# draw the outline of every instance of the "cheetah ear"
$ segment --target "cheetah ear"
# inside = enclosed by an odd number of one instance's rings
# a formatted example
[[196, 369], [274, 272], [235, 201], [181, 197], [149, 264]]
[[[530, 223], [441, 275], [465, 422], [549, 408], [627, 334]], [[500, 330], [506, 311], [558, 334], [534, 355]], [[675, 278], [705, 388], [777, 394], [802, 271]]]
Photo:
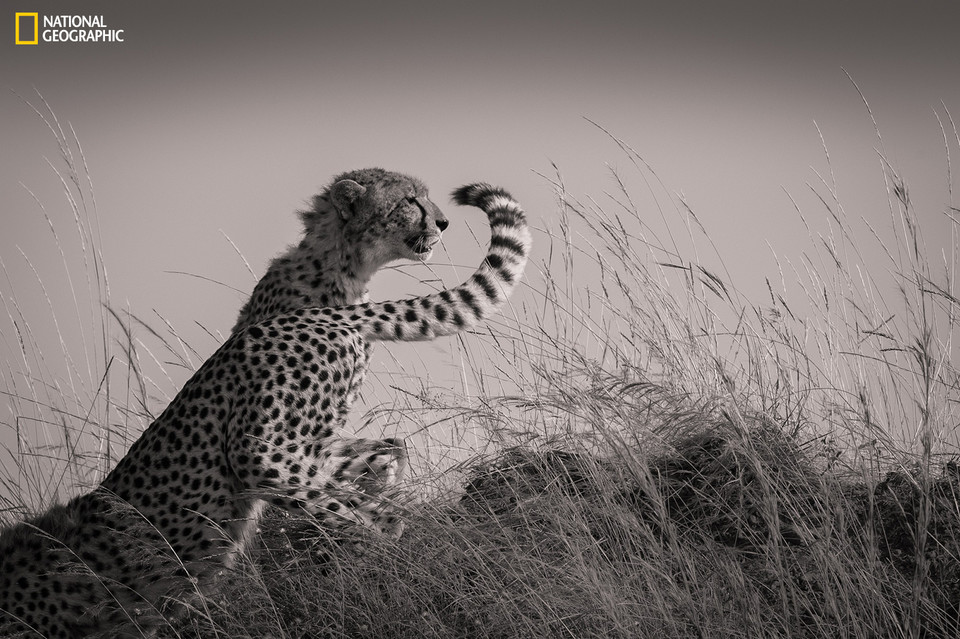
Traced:
[[335, 207], [343, 219], [347, 219], [353, 210], [353, 206], [360, 197], [366, 192], [366, 188], [353, 180], [345, 179], [335, 183], [330, 189], [330, 198]]

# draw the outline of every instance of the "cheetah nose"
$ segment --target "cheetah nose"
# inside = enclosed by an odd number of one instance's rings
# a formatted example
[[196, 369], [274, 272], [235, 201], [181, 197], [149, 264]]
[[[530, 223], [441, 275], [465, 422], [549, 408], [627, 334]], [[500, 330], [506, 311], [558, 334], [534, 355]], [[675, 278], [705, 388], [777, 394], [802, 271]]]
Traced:
[[437, 218], [435, 222], [438, 229], [442, 232], [448, 227], [449, 223], [446, 218], [441, 217]]

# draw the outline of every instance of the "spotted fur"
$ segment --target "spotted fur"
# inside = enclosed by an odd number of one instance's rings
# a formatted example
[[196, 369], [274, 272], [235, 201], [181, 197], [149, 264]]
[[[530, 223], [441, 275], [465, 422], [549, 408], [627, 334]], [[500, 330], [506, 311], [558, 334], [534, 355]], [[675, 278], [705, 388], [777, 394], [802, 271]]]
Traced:
[[[235, 333], [258, 322], [302, 308], [343, 306], [365, 302], [368, 298], [367, 286], [372, 275], [388, 262], [397, 259], [428, 260], [449, 222], [437, 205], [430, 200], [427, 189], [421, 181], [411, 176], [378, 168], [369, 168], [344, 173], [335, 177], [327, 188], [313, 198], [311, 209], [299, 213], [305, 229], [301, 241], [273, 260], [241, 311], [233, 329]], [[370, 491], [350, 499], [350, 510], [360, 511], [350, 519], [381, 533], [381, 521], [392, 514], [378, 492]], [[372, 351], [368, 343], [363, 350], [364, 357], [353, 366], [351, 388], [360, 389]], [[338, 528], [344, 518], [343, 512], [322, 511], [318, 517], [328, 530]], [[351, 442], [358, 451], [377, 443], [372, 440], [357, 438]], [[400, 440], [392, 440], [391, 448], [402, 461], [404, 448]], [[402, 474], [398, 470], [394, 480], [382, 484], [383, 490], [389, 490]], [[369, 517], [368, 510], [375, 510], [379, 515]], [[350, 439], [347, 435], [341, 435], [348, 444]], [[348, 405], [356, 398], [351, 395]]]
[[[376, 500], [366, 500], [394, 481], [403, 467], [402, 444], [395, 440], [356, 440], [339, 435], [367, 360], [366, 340], [424, 340], [472, 328], [498, 310], [519, 280], [528, 255], [530, 238], [523, 212], [506, 191], [481, 184], [464, 187], [453, 193], [456, 203], [478, 206], [487, 213], [491, 228], [491, 245], [481, 267], [462, 285], [433, 295], [397, 302], [351, 304], [343, 307], [301, 307], [251, 324], [242, 315], [235, 333], [207, 360], [97, 489], [41, 516], [0, 532], [0, 612], [0, 636], [86, 637], [98, 632], [111, 637], [132, 637], [150, 633], [177, 603], [213, 586], [217, 572], [231, 565], [250, 539], [264, 502], [313, 513], [340, 513], [346, 519], [398, 535], [400, 522], [376, 509]], [[356, 214], [367, 187], [346, 185], [331, 189], [330, 200], [340, 215]]]

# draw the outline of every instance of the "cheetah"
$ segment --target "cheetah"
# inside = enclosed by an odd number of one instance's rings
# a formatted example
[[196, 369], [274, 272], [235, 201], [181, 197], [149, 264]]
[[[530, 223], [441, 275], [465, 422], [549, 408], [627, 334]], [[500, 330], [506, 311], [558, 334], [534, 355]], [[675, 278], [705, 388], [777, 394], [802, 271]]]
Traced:
[[[488, 253], [477, 271], [461, 285], [435, 294], [394, 302], [302, 307], [251, 323], [240, 322], [237, 331], [200, 367], [161, 415], [151, 424], [97, 489], [0, 533], [0, 636], [86, 637], [97, 633], [113, 637], [148, 636], [179, 603], [215, 586], [217, 573], [231, 566], [250, 539], [265, 502], [310, 513], [343, 512], [390, 532], [393, 514], [383, 516], [374, 509], [358, 509], [357, 495], [372, 494], [395, 479], [403, 459], [394, 440], [359, 442], [337, 436], [357, 392], [358, 372], [367, 364], [366, 342], [384, 340], [428, 340], [470, 330], [499, 309], [519, 282], [532, 242], [522, 208], [504, 189], [476, 183], [454, 191], [456, 204], [477, 206], [486, 212], [492, 232]], [[367, 189], [358, 183], [334, 190], [332, 202], [356, 212]], [[409, 247], [420, 254], [429, 251], [428, 242]]]
[[[378, 168], [369, 168], [343, 173], [335, 177], [329, 186], [313, 198], [312, 207], [299, 213], [305, 229], [301, 241], [273, 260], [240, 312], [232, 333], [276, 315], [308, 307], [344, 306], [369, 301], [368, 284], [371, 277], [384, 264], [397, 259], [427, 261], [449, 223], [440, 208], [430, 200], [425, 185], [414, 177]], [[369, 526], [371, 519], [355, 512], [349, 514], [324, 512], [320, 519], [327, 531], [335, 530], [347, 521]], [[353, 370], [354, 388], [361, 388], [373, 346], [368, 342], [364, 350], [365, 360]], [[400, 440], [389, 440], [398, 458], [397, 481], [402, 474], [405, 448]], [[352, 511], [374, 508], [379, 496], [363, 494]], [[379, 445], [375, 440], [355, 439], [352, 444], [360, 449]]]

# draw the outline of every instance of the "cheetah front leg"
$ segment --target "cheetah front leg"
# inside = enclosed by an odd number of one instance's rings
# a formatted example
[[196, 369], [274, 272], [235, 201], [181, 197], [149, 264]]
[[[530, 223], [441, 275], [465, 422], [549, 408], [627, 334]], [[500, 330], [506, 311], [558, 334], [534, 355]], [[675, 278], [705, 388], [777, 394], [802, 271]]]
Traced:
[[358, 524], [375, 532], [397, 538], [402, 534], [403, 524], [397, 513], [395, 498], [397, 486], [402, 478], [406, 465], [406, 452], [403, 440], [394, 438], [375, 440], [359, 438], [341, 439], [330, 455], [337, 469], [332, 480], [326, 487], [328, 499], [323, 507], [323, 519], [331, 528], [340, 529], [345, 524]]
[[279, 438], [257, 438], [249, 434], [241, 439], [242, 446], [235, 446], [231, 456], [234, 473], [241, 480], [247, 496], [258, 498], [291, 511], [305, 511], [321, 519], [336, 529], [358, 525], [378, 533], [399, 537], [403, 528], [390, 494], [402, 477], [407, 462], [403, 440], [390, 438], [380, 440], [345, 437], [336, 433], [325, 438], [309, 442]]
[[349, 330], [335, 318], [281, 317], [250, 328], [237, 336], [232, 347], [237, 353], [233, 380], [235, 389], [227, 418], [225, 450], [232, 475], [239, 481], [240, 498], [257, 498], [293, 511], [303, 510], [326, 519], [398, 534], [398, 526], [385, 491], [395, 486], [402, 475], [406, 458], [403, 442], [396, 439], [376, 440], [343, 436], [339, 430], [344, 424], [366, 364], [366, 346], [359, 333]]

